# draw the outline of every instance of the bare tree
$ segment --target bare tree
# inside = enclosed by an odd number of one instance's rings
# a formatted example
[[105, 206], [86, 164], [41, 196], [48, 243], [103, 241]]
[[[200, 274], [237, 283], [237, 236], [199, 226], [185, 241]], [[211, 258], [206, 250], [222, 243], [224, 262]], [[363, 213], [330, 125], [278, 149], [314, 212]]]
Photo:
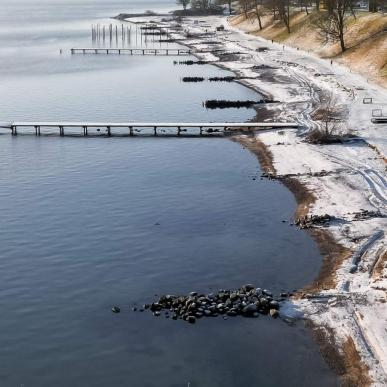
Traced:
[[278, 11], [280, 19], [283, 21], [287, 29], [288, 33], [290, 33], [291, 32], [290, 27], [290, 0], [278, 0], [277, 3]]
[[320, 17], [317, 22], [317, 28], [319, 29], [321, 38], [326, 45], [329, 42], [340, 42], [340, 46], [343, 53], [346, 50], [345, 39], [344, 35], [346, 26], [346, 21], [350, 15], [353, 0], [326, 0], [326, 4], [329, 12], [322, 13]]
[[190, 2], [190, 0], [177, 0], [177, 4], [180, 5], [182, 5], [184, 10], [185, 11]]
[[319, 108], [322, 113], [321, 120], [323, 124], [323, 129], [327, 137], [331, 136], [336, 128], [337, 124], [340, 120], [340, 113], [338, 110], [338, 98], [331, 91], [322, 101], [322, 106]]
[[194, 8], [198, 9], [205, 10], [209, 9], [211, 5], [211, 0], [191, 0], [191, 7]]
[[373, 12], [374, 13], [378, 11], [378, 6], [382, 4], [382, 1], [378, 0], [369, 0], [369, 12]]
[[262, 0], [254, 0], [255, 13], [259, 24], [259, 29], [262, 30], [262, 19], [261, 21], [262, 13], [262, 9], [263, 7]]
[[228, 6], [229, 10], [229, 14], [231, 15], [233, 10], [232, 7], [233, 0], [217, 0], [217, 4], [221, 4], [222, 5], [226, 4]]
[[321, 123], [320, 128], [311, 132], [308, 137], [308, 140], [313, 143], [322, 144], [330, 143], [339, 141], [347, 135], [340, 132], [343, 127], [345, 112], [345, 107], [340, 105], [338, 97], [331, 90], [321, 98], [319, 107], [313, 115], [313, 118]]
[[245, 19], [248, 19], [248, 14], [251, 9], [251, 0], [239, 0], [239, 4], [242, 9], [243, 13], [245, 17]]

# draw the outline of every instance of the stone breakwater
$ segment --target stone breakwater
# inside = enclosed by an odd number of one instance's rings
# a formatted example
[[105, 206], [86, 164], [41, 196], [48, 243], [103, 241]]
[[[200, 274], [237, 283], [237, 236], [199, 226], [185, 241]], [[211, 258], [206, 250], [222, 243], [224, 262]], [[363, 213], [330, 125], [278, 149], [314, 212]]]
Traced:
[[[247, 284], [238, 289], [230, 290], [220, 290], [216, 293], [204, 294], [200, 294], [196, 292], [192, 292], [185, 296], [167, 295], [163, 295], [155, 303], [143, 305], [140, 309], [133, 307], [133, 311], [143, 311], [148, 310], [152, 312], [154, 316], [160, 316], [164, 314], [166, 318], [171, 318], [174, 320], [181, 319], [190, 323], [195, 323], [198, 319], [206, 317], [216, 317], [221, 316], [225, 319], [232, 317], [241, 316], [251, 318], [257, 318], [260, 314], [269, 315], [275, 318], [279, 316], [280, 300], [275, 299], [270, 291], [255, 287], [251, 284]], [[287, 297], [288, 293], [281, 293], [281, 299]]]

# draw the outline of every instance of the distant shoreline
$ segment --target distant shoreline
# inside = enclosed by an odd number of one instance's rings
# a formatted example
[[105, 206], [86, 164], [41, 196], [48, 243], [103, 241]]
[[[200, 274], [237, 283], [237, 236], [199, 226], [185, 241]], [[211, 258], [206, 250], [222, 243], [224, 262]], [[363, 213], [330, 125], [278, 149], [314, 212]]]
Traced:
[[146, 13], [132, 13], [134, 14], [121, 13], [116, 16], [112, 17], [112, 19], [114, 19], [124, 21], [127, 19], [131, 18], [144, 17], [168, 17], [172, 16], [172, 13], [148, 13], [144, 12]]

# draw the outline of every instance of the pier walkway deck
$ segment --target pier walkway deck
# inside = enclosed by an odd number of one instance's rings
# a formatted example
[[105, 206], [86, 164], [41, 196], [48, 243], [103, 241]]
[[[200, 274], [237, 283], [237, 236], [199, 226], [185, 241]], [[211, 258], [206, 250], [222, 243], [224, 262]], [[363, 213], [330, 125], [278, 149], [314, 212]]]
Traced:
[[171, 136], [179, 136], [184, 135], [188, 136], [223, 135], [242, 130], [260, 130], [277, 129], [298, 128], [299, 124], [290, 122], [286, 123], [282, 122], [243, 122], [245, 123], [232, 122], [187, 123], [181, 122], [173, 123], [151, 122], [148, 123], [136, 122], [64, 122], [22, 122], [0, 123], [0, 128], [8, 129], [12, 135], [25, 134], [34, 134], [38, 136], [42, 134], [58, 134], [64, 137], [66, 129], [68, 135], [81, 135], [86, 136], [90, 134], [88, 129], [94, 129], [94, 134], [101, 134], [101, 129], [105, 130], [104, 134], [108, 136], [117, 135], [125, 135], [132, 136], [136, 135]]
[[70, 51], [72, 55], [77, 54], [103, 54], [110, 55], [108, 54], [123, 55], [131, 55], [154, 56], [189, 56], [193, 52], [189, 49], [174, 49], [152, 48], [154, 49], [146, 48], [72, 48]]

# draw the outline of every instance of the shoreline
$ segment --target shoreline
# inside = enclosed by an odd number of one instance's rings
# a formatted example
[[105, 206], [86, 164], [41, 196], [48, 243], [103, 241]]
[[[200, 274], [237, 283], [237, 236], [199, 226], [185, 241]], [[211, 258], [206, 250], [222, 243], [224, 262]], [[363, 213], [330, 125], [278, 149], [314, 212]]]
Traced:
[[[312, 330], [321, 349], [330, 364], [341, 362], [339, 375], [342, 380], [357, 385], [384, 385], [387, 381], [385, 366], [386, 362], [385, 345], [386, 339], [380, 326], [372, 320], [375, 309], [380, 307], [382, 316], [385, 310], [387, 283], [383, 279], [383, 263], [385, 259], [385, 240], [384, 233], [376, 242], [381, 257], [374, 257], [375, 233], [385, 229], [386, 223], [383, 219], [363, 219], [363, 225], [347, 219], [352, 212], [342, 213], [351, 209], [354, 214], [368, 207], [363, 204], [382, 209], [385, 203], [383, 193], [357, 180], [356, 187], [352, 181], [339, 185], [313, 175], [329, 164], [328, 173], [340, 175], [333, 177], [334, 182], [340, 176], [350, 180], [352, 173], [358, 174], [370, 183], [357, 164], [358, 159], [378, 159], [377, 165], [373, 171], [383, 173], [385, 166], [384, 145], [370, 130], [360, 136], [368, 149], [361, 149], [355, 159], [337, 160], [336, 149], [341, 145], [317, 147], [305, 144], [296, 132], [284, 137], [292, 147], [302, 149], [311, 165], [305, 169], [302, 157], [292, 156], [292, 165], [285, 167], [278, 140], [280, 136], [276, 133], [262, 133], [254, 135], [255, 141], [243, 134], [233, 139], [246, 147], [257, 156], [262, 169], [280, 177], [280, 181], [293, 193], [298, 204], [295, 216], [320, 213], [332, 196], [342, 203], [340, 216], [346, 221], [324, 227], [316, 227], [308, 230], [320, 249], [322, 257], [322, 266], [318, 277], [293, 299], [294, 307], [301, 309]], [[317, 79], [314, 86], [309, 85], [310, 79], [288, 69], [290, 63], [288, 58], [281, 63], [281, 76], [295, 80], [294, 85], [282, 80], [287, 90], [277, 84], [280, 77], [273, 71], [265, 76], [258, 76], [256, 81], [238, 82], [263, 95], [274, 96], [285, 102], [278, 107], [267, 107], [269, 113], [276, 114], [279, 119], [290, 116], [302, 123], [310, 130], [318, 125], [311, 117], [321, 99], [322, 92], [317, 94], [312, 88], [334, 89], [340, 96], [340, 102], [354, 105], [362, 96], [354, 88], [349, 88], [335, 78], [336, 73], [324, 80]], [[224, 51], [243, 47], [250, 58], [238, 52], [237, 59], [220, 62], [221, 58], [211, 53], [199, 53], [207, 48], [204, 37], [190, 38], [180, 37], [180, 43], [198, 50], [197, 57], [238, 75], [252, 76], [251, 63], [266, 62], [262, 54], [256, 54], [249, 42], [264, 46], [271, 44], [261, 38], [252, 38], [227, 25], [223, 18], [212, 18], [215, 23], [221, 23], [226, 26], [226, 34], [232, 35], [233, 40], [226, 36], [217, 39]], [[356, 271], [365, 269], [372, 262], [379, 267], [378, 287], [370, 279], [366, 284], [360, 273], [352, 280], [351, 260], [359, 254], [361, 262], [357, 264]], [[360, 116], [352, 108], [346, 121], [359, 126], [358, 132], [369, 125], [364, 108]], [[290, 90], [291, 86], [309, 86], [310, 96], [302, 95], [303, 99], [297, 99], [298, 90]], [[380, 88], [373, 86], [365, 87], [363, 94], [380, 93]], [[294, 64], [304, 71], [310, 71], [308, 57], [305, 65]], [[357, 194], [355, 206], [346, 203], [346, 199]], [[184, 27], [200, 29], [189, 18]], [[371, 304], [364, 308], [364, 302], [358, 303], [361, 297], [368, 297]], [[293, 61], [306, 53], [301, 52], [291, 53]], [[362, 291], [350, 291], [358, 281]], [[351, 75], [350, 82], [361, 79], [360, 75]], [[353, 169], [348, 173], [339, 170], [338, 166]], [[346, 75], [346, 69], [341, 67], [338, 75]], [[365, 312], [371, 314], [371, 320], [362, 317]], [[337, 205], [336, 201], [327, 205], [331, 209]], [[367, 238], [371, 241], [363, 250], [364, 242]], [[294, 178], [289, 178], [290, 172], [298, 172]], [[309, 62], [320, 62], [320, 58], [313, 58]], [[348, 229], [342, 230], [344, 223], [349, 224]], [[370, 340], [372, 329], [377, 334]], [[347, 319], [346, 324], [341, 324], [340, 319]], [[344, 145], [341, 149], [357, 147]], [[309, 172], [312, 177], [305, 177]]]
[[[325, 360], [338, 376], [342, 384], [357, 385], [357, 381], [361, 379], [362, 387], [370, 385], [370, 380], [368, 376], [368, 367], [364, 364], [357, 351], [353, 340], [349, 338], [343, 353], [335, 346], [332, 329], [328, 332], [315, 325], [311, 319], [305, 319], [307, 328], [309, 328]], [[336, 271], [345, 259], [349, 258], [353, 253], [335, 241], [333, 236], [327, 231], [320, 229], [306, 230], [316, 243], [321, 255], [321, 267], [317, 277], [311, 282], [297, 292], [294, 298], [302, 297], [305, 293], [316, 293], [320, 290], [326, 290], [334, 286], [335, 276]], [[265, 143], [256, 137], [251, 138], [234, 135], [229, 139], [238, 143], [247, 149], [257, 157], [259, 165], [264, 172], [276, 176], [276, 171], [273, 161], [273, 157]], [[297, 205], [294, 215], [294, 219], [309, 215], [309, 207], [316, 200], [312, 191], [295, 178], [287, 178], [279, 180], [293, 195], [296, 201]], [[261, 95], [266, 98], [273, 98], [270, 93], [264, 93], [246, 82], [237, 79], [237, 82]], [[230, 69], [220, 63], [215, 62], [211, 64], [224, 70], [230, 71]], [[240, 72], [232, 71], [236, 76], [240, 76]], [[335, 251], [333, 259], [328, 253]], [[191, 49], [195, 46], [185, 45]]]

